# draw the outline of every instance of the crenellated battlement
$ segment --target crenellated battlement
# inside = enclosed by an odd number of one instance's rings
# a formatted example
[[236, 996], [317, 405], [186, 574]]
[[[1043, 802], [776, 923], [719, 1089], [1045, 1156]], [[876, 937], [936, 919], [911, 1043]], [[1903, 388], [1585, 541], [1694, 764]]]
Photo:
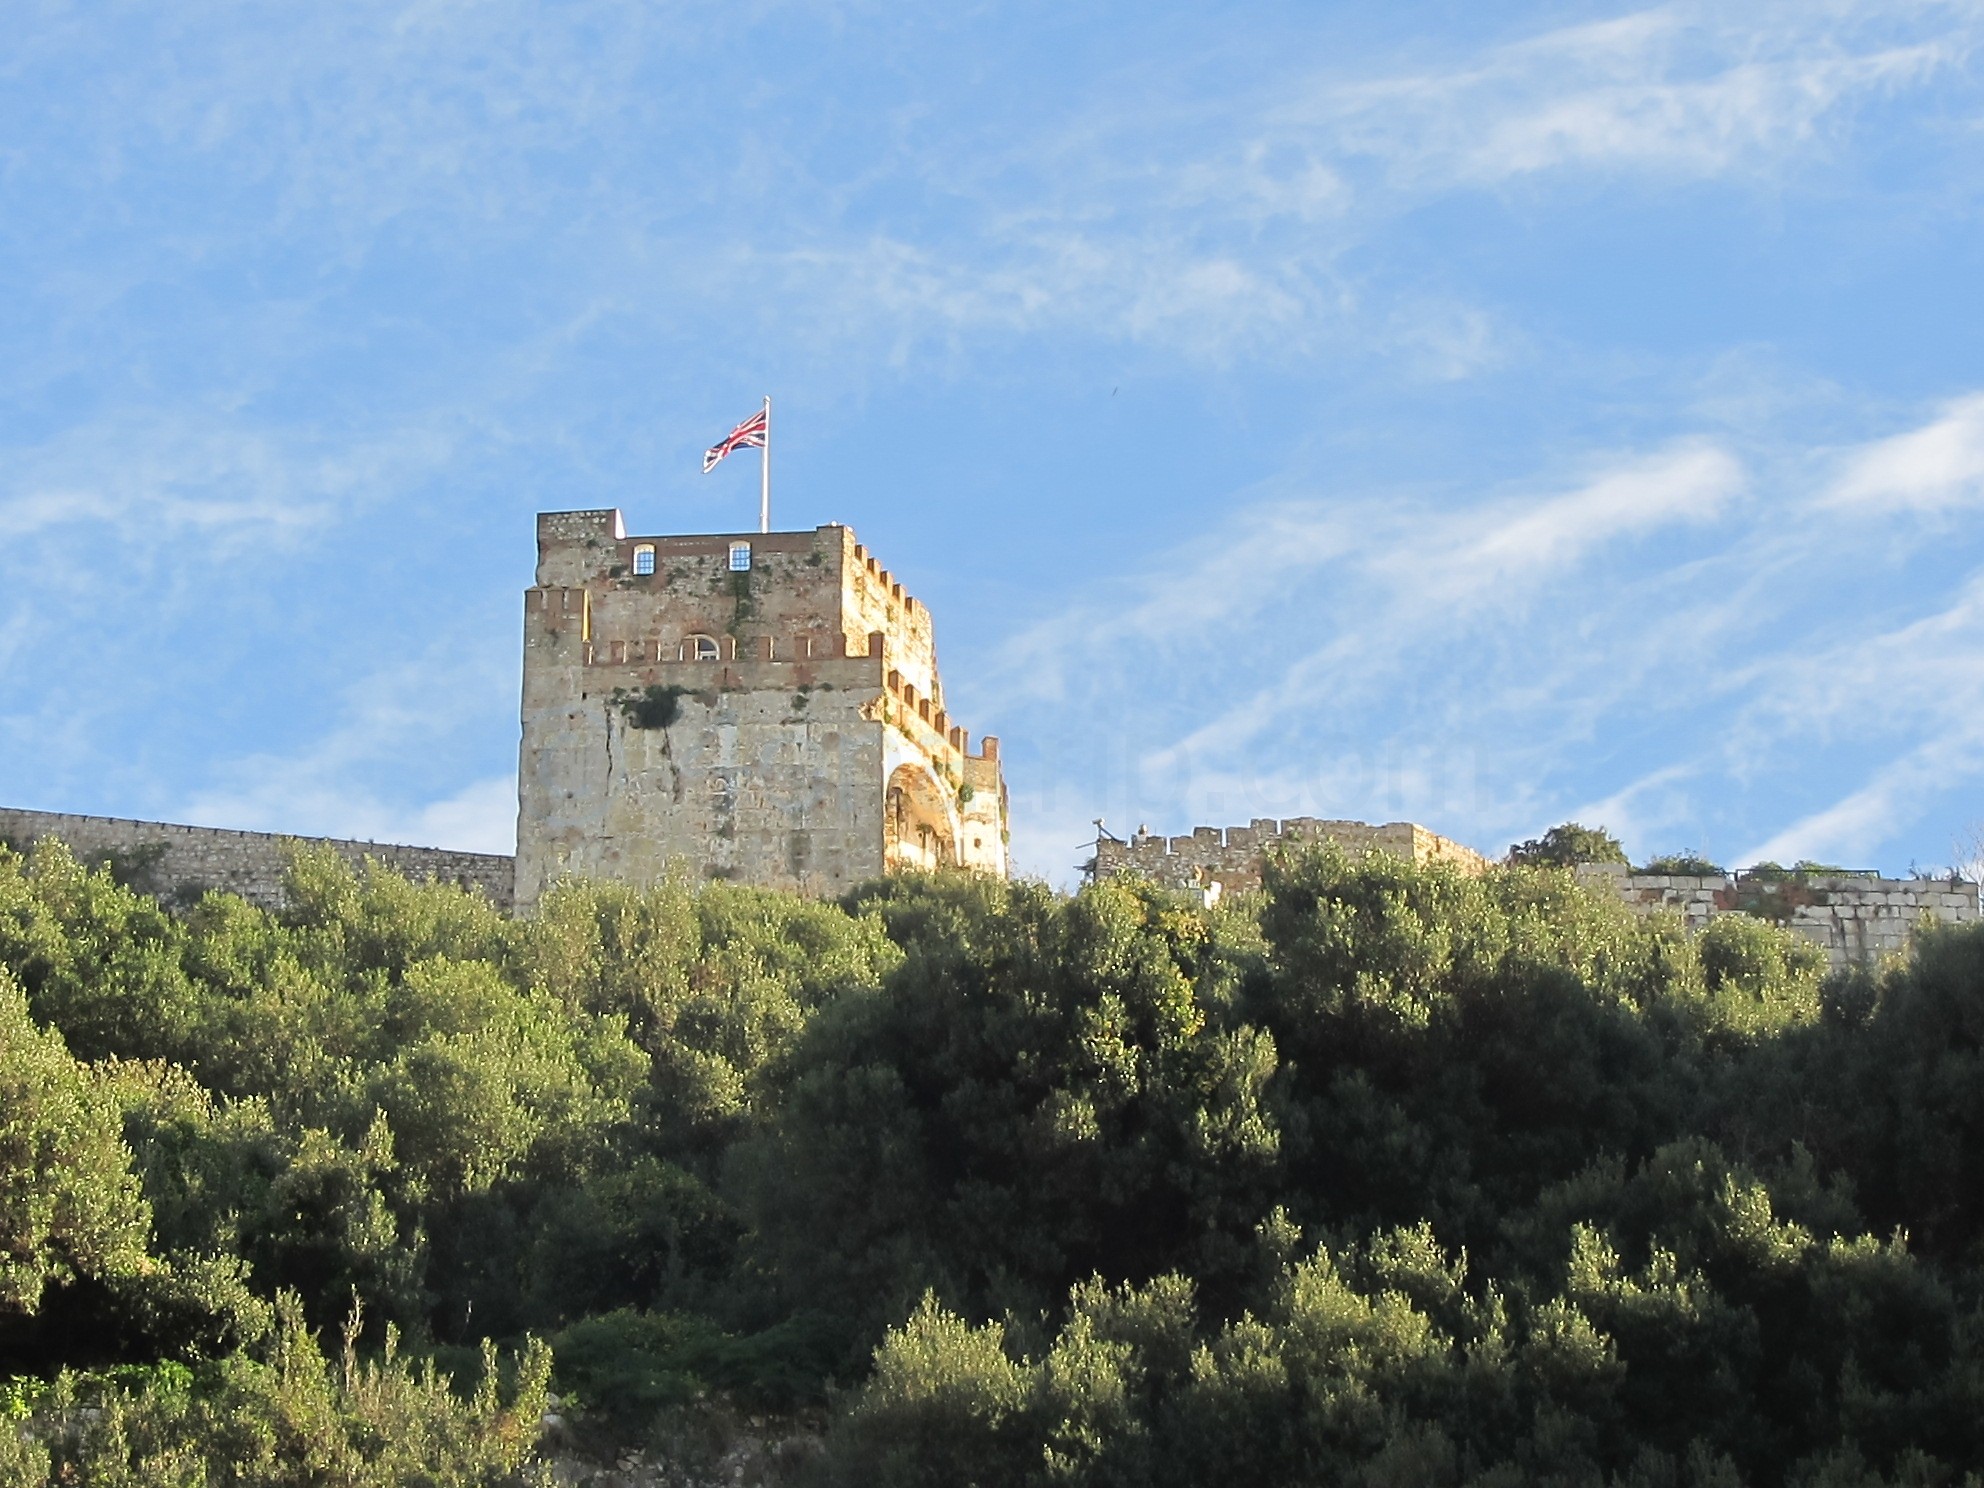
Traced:
[[1132, 873], [1169, 888], [1203, 890], [1215, 887], [1224, 894], [1259, 889], [1263, 863], [1270, 850], [1331, 841], [1350, 853], [1385, 852], [1414, 863], [1449, 862], [1471, 873], [1485, 870], [1489, 862], [1473, 850], [1408, 821], [1374, 825], [1354, 821], [1305, 818], [1255, 819], [1247, 827], [1200, 827], [1188, 836], [1164, 837], [1140, 831], [1126, 842], [1105, 836], [1098, 842], [1095, 872], [1097, 879]]

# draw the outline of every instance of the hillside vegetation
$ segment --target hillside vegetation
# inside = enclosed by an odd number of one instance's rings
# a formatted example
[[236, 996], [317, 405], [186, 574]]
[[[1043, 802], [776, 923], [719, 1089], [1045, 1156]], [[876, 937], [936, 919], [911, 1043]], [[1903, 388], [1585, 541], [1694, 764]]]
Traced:
[[549, 1391], [577, 1449], [687, 1440], [719, 1417], [801, 1423], [810, 1442], [769, 1464], [792, 1480], [846, 1485], [1615, 1484], [1639, 1488], [1958, 1483], [1984, 1469], [1984, 928], [1934, 931], [1878, 978], [1825, 979], [1822, 957], [1770, 925], [1729, 916], [1696, 937], [1580, 891], [1562, 869], [1510, 866], [1481, 878], [1322, 851], [1272, 864], [1262, 896], [1210, 910], [1125, 882], [1073, 895], [961, 876], [887, 880], [834, 905], [738, 887], [564, 885], [522, 922], [466, 894], [301, 854], [280, 915], [217, 894], [175, 914], [47, 843], [26, 858], [0, 848], [0, 1484], [472, 1484], [531, 1480]]

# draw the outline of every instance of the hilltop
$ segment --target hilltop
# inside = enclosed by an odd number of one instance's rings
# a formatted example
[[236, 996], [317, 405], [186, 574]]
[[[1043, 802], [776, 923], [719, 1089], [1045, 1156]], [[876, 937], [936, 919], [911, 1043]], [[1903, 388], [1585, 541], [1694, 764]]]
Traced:
[[529, 1472], [546, 1417], [567, 1455], [660, 1452], [679, 1464], [756, 1443], [750, 1473], [826, 1483], [1929, 1483], [1984, 1469], [1979, 1040], [1984, 929], [1934, 929], [1876, 973], [1828, 974], [1821, 952], [1768, 922], [1645, 918], [1561, 871], [1348, 858], [1325, 845], [1269, 862], [1260, 890], [1216, 904], [1123, 879], [1068, 895], [975, 874], [896, 875], [830, 902], [732, 884], [558, 885], [521, 921], [468, 890], [301, 852], [276, 910], [216, 892], [174, 911], [46, 841], [27, 858], [0, 849], [0, 1316], [1, 1484], [64, 1481], [498, 1483]]

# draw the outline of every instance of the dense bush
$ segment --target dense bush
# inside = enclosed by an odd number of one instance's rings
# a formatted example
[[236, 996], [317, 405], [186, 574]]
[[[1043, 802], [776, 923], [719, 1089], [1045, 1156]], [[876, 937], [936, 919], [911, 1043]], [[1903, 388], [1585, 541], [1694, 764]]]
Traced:
[[1481, 877], [1320, 850], [1275, 861], [1260, 894], [1213, 908], [1124, 881], [1069, 895], [964, 876], [890, 879], [832, 905], [729, 885], [561, 885], [530, 921], [510, 921], [473, 895], [303, 853], [279, 915], [218, 894], [170, 910], [50, 844], [0, 856], [0, 1380], [0, 1483], [499, 1483], [526, 1469], [547, 1387], [587, 1442], [637, 1441], [697, 1410], [833, 1418], [811, 1470], [828, 1483], [1841, 1485], [1957, 1482], [1984, 1467], [1984, 929], [1924, 932], [1907, 963], [1829, 980], [1821, 954], [1772, 923], [1732, 915], [1698, 935], [1581, 890], [1561, 866], [1603, 848], [1562, 834]]
[[1725, 875], [1727, 870], [1722, 866], [1701, 855], [1692, 853], [1678, 853], [1656, 856], [1634, 870], [1639, 874], [1702, 877], [1716, 877]]
[[17, 1391], [0, 1412], [0, 1488], [29, 1488], [45, 1481], [139, 1488], [292, 1488], [334, 1483], [350, 1488], [458, 1488], [514, 1482], [535, 1451], [546, 1401], [550, 1358], [543, 1344], [532, 1345], [512, 1363], [513, 1384], [505, 1400], [496, 1350], [486, 1345], [474, 1392], [460, 1395], [430, 1361], [416, 1368], [400, 1358], [390, 1332], [377, 1359], [358, 1357], [356, 1313], [345, 1330], [341, 1358], [332, 1364], [303, 1322], [293, 1293], [277, 1300], [278, 1322], [267, 1350], [231, 1355], [195, 1369], [180, 1364], [79, 1374], [64, 1370], [45, 1386]]
[[1511, 846], [1506, 860], [1513, 865], [1535, 867], [1569, 867], [1584, 863], [1603, 863], [1628, 864], [1628, 858], [1619, 840], [1603, 828], [1589, 828], [1575, 822], [1555, 826], [1536, 839], [1530, 839]]

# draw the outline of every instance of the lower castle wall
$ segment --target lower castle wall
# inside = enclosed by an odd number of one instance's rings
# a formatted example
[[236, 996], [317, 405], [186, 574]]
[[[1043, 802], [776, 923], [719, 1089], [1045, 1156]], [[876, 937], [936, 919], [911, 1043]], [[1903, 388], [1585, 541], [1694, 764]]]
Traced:
[[508, 911], [512, 903], [514, 860], [508, 856], [336, 839], [309, 838], [93, 816], [0, 808], [0, 840], [23, 849], [42, 836], [59, 838], [85, 861], [114, 855], [135, 871], [139, 886], [168, 898], [190, 898], [208, 889], [224, 890], [266, 907], [280, 906], [287, 848], [293, 844], [331, 848], [356, 867], [369, 857], [413, 880], [432, 879], [478, 889], [495, 905]]
[[[1575, 870], [1581, 883], [1613, 893], [1638, 912], [1676, 911], [1695, 932], [1719, 915], [1742, 912], [1781, 924], [1825, 950], [1834, 969], [1874, 965], [1885, 956], [1905, 951], [1911, 931], [1926, 917], [1950, 924], [1980, 920], [1979, 885], [1957, 880], [1890, 880], [1869, 874], [1803, 875], [1780, 879], [1742, 875], [1698, 877], [1636, 874], [1623, 865], [1587, 864]], [[1099, 879], [1131, 873], [1171, 889], [1204, 891], [1216, 884], [1225, 894], [1259, 889], [1264, 855], [1275, 845], [1330, 840], [1350, 852], [1383, 851], [1417, 863], [1450, 862], [1471, 873], [1486, 869], [1488, 861], [1469, 849], [1411, 823], [1371, 824], [1299, 818], [1282, 821], [1257, 820], [1245, 828], [1199, 828], [1192, 835], [1167, 838], [1140, 833], [1128, 842], [1105, 838], [1098, 843], [1094, 874]]]
[[1905, 951], [1910, 933], [1926, 917], [1945, 923], [1967, 923], [1980, 919], [1979, 886], [1960, 880], [1892, 880], [1861, 874], [1819, 874], [1761, 878], [1750, 875], [1687, 876], [1636, 874], [1619, 864], [1586, 864], [1576, 870], [1580, 882], [1612, 890], [1636, 910], [1679, 912], [1690, 930], [1699, 930], [1718, 914], [1746, 913], [1779, 923], [1825, 949], [1833, 967], [1872, 966], [1885, 956]]

